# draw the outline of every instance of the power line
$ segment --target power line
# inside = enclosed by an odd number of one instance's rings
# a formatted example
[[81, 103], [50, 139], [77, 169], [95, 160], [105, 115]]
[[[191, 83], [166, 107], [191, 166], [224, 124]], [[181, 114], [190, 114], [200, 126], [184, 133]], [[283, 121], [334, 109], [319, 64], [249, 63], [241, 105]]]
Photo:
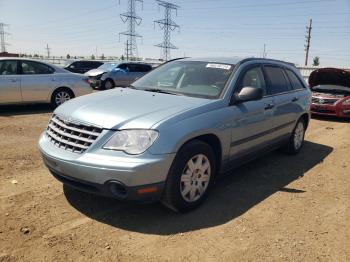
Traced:
[[310, 25], [306, 27], [307, 31], [307, 35], [305, 36], [306, 40], [305, 49], [306, 52], [305, 57], [305, 66], [307, 66], [308, 62], [308, 58], [310, 46], [311, 38], [312, 23], [312, 19], [310, 19], [309, 24]]
[[127, 60], [131, 59], [137, 56], [137, 45], [136, 38], [138, 37], [142, 37], [142, 36], [136, 33], [135, 29], [136, 25], [140, 25], [142, 21], [142, 18], [136, 15], [136, 2], [140, 2], [143, 6], [143, 0], [128, 0], [128, 11], [125, 13], [120, 14], [121, 20], [125, 23], [127, 23], [127, 31], [121, 32], [120, 35], [125, 35], [127, 38], [125, 45], [125, 53]]
[[0, 23], [0, 39], [1, 51], [2, 53], [6, 52], [6, 45], [8, 45], [8, 43], [6, 43], [5, 39], [5, 35], [9, 35], [9, 33], [5, 31], [5, 27], [9, 25], [2, 23]]
[[163, 50], [163, 59], [167, 61], [168, 60], [170, 59], [170, 50], [173, 49], [177, 49], [177, 47], [172, 44], [170, 40], [171, 36], [171, 31], [173, 31], [177, 28], [179, 28], [179, 25], [178, 25], [173, 21], [171, 16], [172, 14], [172, 10], [175, 10], [177, 15], [177, 9], [180, 7], [176, 5], [169, 2], [167, 2], [160, 0], [156, 0], [159, 6], [164, 8], [164, 19], [158, 20], [153, 21], [159, 25], [159, 26], [164, 32], [163, 42], [155, 46], [162, 48]]

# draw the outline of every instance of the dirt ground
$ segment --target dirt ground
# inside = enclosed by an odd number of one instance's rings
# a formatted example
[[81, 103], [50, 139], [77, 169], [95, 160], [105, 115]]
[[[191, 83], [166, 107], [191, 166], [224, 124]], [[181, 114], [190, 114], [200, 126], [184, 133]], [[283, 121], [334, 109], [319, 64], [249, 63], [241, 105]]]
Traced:
[[158, 204], [147, 205], [129, 204], [76, 191], [63, 186], [51, 176], [43, 164], [37, 149], [37, 141], [40, 134], [45, 128], [51, 113], [47, 106], [0, 107], [0, 261], [217, 261], [350, 261], [350, 122], [331, 119], [313, 119], [307, 132], [305, 146], [298, 156], [288, 156], [275, 152], [233, 171], [231, 176], [221, 178], [214, 187], [209, 198], [203, 206], [189, 214], [174, 214]]

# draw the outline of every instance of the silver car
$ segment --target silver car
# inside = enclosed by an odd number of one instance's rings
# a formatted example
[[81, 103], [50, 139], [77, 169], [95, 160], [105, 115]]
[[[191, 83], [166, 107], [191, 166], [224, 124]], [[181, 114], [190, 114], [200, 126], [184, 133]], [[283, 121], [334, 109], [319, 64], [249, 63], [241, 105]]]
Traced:
[[282, 148], [286, 153], [295, 154], [301, 150], [310, 116], [311, 93], [297, 69], [292, 64], [268, 59], [222, 59], [217, 58], [197, 59], [186, 58], [166, 63], [138, 80], [129, 88], [120, 88], [104, 92], [99, 92], [70, 101], [56, 109], [45, 131], [38, 142], [45, 163], [50, 171], [58, 180], [77, 189], [120, 199], [137, 200], [159, 200], [168, 207], [181, 212], [193, 209], [204, 201], [216, 176], [250, 160], [277, 148]]
[[111, 89], [115, 87], [126, 87], [133, 83], [134, 81], [147, 73], [152, 70], [152, 66], [148, 64], [139, 62], [109, 62], [102, 65], [96, 69], [93, 69], [85, 73], [85, 76], [87, 76], [92, 87], [96, 89]]
[[14, 58], [0, 58], [0, 105], [10, 104], [31, 103], [50, 103], [55, 107], [75, 97], [91, 93], [92, 89], [87, 82], [86, 78], [81, 75], [71, 73], [63, 69], [50, 64], [33, 60]]

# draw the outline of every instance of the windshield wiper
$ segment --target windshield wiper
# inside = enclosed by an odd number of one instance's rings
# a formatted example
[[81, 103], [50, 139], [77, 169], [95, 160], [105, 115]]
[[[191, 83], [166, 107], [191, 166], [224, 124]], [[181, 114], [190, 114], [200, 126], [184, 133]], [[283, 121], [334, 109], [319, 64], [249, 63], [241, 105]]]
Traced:
[[176, 92], [173, 92], [161, 89], [155, 88], [147, 88], [142, 90], [146, 91], [160, 93], [175, 95], [179, 95], [182, 96], [184, 95]]

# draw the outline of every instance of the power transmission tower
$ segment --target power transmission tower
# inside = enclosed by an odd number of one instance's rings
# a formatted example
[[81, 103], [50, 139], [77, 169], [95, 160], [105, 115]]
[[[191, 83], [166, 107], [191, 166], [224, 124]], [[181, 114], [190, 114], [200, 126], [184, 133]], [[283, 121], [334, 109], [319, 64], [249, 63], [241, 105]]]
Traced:
[[307, 31], [307, 35], [305, 36], [306, 40], [305, 49], [306, 53], [305, 58], [305, 66], [307, 66], [308, 62], [309, 51], [310, 47], [311, 39], [312, 23], [312, 19], [310, 19], [309, 24], [310, 25], [306, 27]]
[[140, 25], [142, 21], [142, 18], [136, 15], [136, 2], [140, 2], [143, 6], [143, 0], [128, 0], [128, 11], [125, 13], [120, 14], [121, 20], [125, 23], [127, 23], [127, 31], [119, 33], [119, 35], [124, 35], [127, 37], [125, 49], [125, 53], [127, 60], [131, 59], [137, 56], [138, 56], [137, 43], [136, 38], [138, 37], [142, 37], [142, 36], [136, 33], [135, 29], [136, 25]]
[[46, 49], [45, 47], [47, 53], [47, 57], [50, 58], [50, 54], [51, 48], [50, 49], [48, 44], [47, 43]]
[[169, 2], [167, 2], [160, 0], [156, 0], [156, 1], [160, 7], [164, 7], [164, 19], [153, 21], [158, 24], [160, 28], [164, 31], [164, 37], [163, 42], [155, 46], [162, 48], [163, 50], [163, 59], [167, 61], [168, 60], [170, 59], [170, 50], [173, 49], [177, 49], [177, 47], [172, 44], [170, 40], [171, 36], [171, 31], [173, 31], [177, 28], [181, 28], [172, 20], [171, 14], [172, 16], [172, 10], [175, 10], [177, 15], [177, 9], [180, 7], [176, 5]]
[[8, 45], [8, 43], [6, 43], [5, 39], [5, 35], [9, 35], [9, 33], [5, 31], [5, 27], [9, 25], [2, 23], [0, 23], [0, 37], [1, 51], [2, 53], [6, 52], [6, 45]]

